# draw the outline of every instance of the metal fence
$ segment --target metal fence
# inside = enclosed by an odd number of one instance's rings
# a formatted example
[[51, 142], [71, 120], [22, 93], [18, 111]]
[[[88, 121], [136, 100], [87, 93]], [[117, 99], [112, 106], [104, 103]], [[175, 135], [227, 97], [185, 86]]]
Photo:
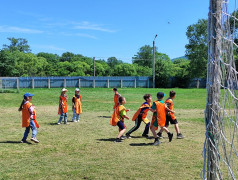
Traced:
[[117, 77], [89, 77], [85, 76], [87, 77], [0, 77], [0, 89], [10, 89], [15, 88], [13, 89], [28, 88], [50, 88], [69, 87], [90, 88], [90, 87], [94, 88], [98, 87], [102, 88], [119, 87], [137, 88], [138, 87], [144, 88], [148, 88], [152, 87], [152, 81], [151, 77]]

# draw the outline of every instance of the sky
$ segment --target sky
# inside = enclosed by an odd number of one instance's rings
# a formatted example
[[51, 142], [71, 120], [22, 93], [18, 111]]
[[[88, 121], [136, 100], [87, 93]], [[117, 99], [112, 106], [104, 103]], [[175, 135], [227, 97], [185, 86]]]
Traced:
[[158, 52], [167, 54], [172, 59], [185, 55], [185, 45], [189, 43], [186, 35], [187, 27], [197, 23], [199, 19], [208, 19], [209, 0], [66, 0], [0, 0], [0, 49], [2, 49], [4, 44], [10, 45], [9, 37], [20, 38], [26, 39], [33, 53], [45, 52], [61, 55], [66, 52], [70, 52], [97, 59], [102, 59], [106, 60], [110, 57], [114, 57], [124, 62], [131, 63], [132, 58], [137, 54], [142, 46], [147, 45], [153, 46], [153, 39]]

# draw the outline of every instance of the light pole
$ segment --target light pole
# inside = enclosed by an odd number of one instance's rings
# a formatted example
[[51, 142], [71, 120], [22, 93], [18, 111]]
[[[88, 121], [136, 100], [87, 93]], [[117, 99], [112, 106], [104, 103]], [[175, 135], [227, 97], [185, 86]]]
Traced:
[[155, 40], [157, 36], [157, 34], [156, 34], [153, 41], [153, 88], [155, 88]]

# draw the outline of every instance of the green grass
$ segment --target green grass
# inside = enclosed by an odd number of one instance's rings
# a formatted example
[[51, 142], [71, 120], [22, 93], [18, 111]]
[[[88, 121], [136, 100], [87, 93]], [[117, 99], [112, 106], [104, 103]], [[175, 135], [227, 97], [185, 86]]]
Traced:
[[[69, 87], [68, 97], [69, 95], [68, 107], [69, 125], [56, 125], [58, 118], [57, 112], [60, 89], [20, 89], [20, 93], [0, 93], [1, 104], [0, 127], [1, 131], [0, 142], [0, 179], [108, 179], [175, 179], [179, 180], [194, 179], [200, 179], [200, 174], [203, 164], [203, 160], [201, 155], [203, 146], [205, 129], [203, 121], [206, 98], [206, 89], [174, 89], [177, 93], [176, 99], [174, 100], [176, 113], [182, 133], [187, 137], [182, 140], [174, 139], [170, 144], [167, 138], [163, 139], [161, 146], [152, 147], [153, 139], [145, 139], [141, 137], [144, 128], [144, 124], [133, 134], [134, 138], [126, 140], [122, 143], [117, 144], [113, 142], [118, 133], [118, 128], [109, 125], [110, 117], [112, 113], [113, 101], [113, 93], [111, 89], [97, 88], [82, 88], [81, 91], [83, 107], [83, 112], [79, 123], [72, 123], [71, 99], [74, 93], [74, 89]], [[25, 92], [35, 93], [32, 102], [37, 108], [38, 121], [40, 125], [37, 137], [41, 142], [38, 144], [23, 144], [19, 143], [25, 130], [21, 127], [21, 113], [17, 111]], [[168, 96], [170, 89], [167, 89], [124, 88], [118, 89], [119, 93], [127, 99], [125, 107], [131, 109], [128, 115], [130, 119], [143, 101], [143, 95], [147, 93], [151, 94], [154, 101], [158, 91], [162, 91]], [[134, 126], [134, 122], [130, 120], [125, 122], [128, 130]], [[174, 127], [171, 125], [170, 130], [175, 133]], [[151, 119], [151, 113], [148, 113], [149, 119]]]

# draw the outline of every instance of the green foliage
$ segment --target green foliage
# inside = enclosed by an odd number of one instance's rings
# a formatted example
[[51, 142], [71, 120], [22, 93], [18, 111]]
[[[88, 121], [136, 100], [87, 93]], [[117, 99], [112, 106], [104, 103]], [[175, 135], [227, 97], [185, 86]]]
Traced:
[[173, 64], [168, 56], [168, 55], [160, 53], [155, 53], [158, 55], [158, 59], [156, 59], [155, 66], [155, 87], [166, 87], [170, 86], [170, 82], [169, 78], [173, 76], [174, 76], [173, 65]]
[[[138, 55], [134, 55], [133, 60], [133, 64], [137, 64], [144, 67], [148, 67], [152, 68], [153, 56], [153, 47], [149, 46], [150, 45], [145, 45], [140, 48], [138, 53], [136, 54]], [[155, 52], [157, 52], [156, 49]]]
[[206, 77], [207, 61], [208, 52], [207, 37], [207, 20], [203, 19], [199, 19], [197, 23], [192, 25], [188, 26], [186, 34], [189, 41], [189, 44], [186, 45], [186, 55], [190, 61], [190, 73], [191, 77], [199, 77], [203, 78]]
[[114, 71], [112, 72], [112, 76], [135, 76], [137, 75], [136, 70], [136, 68], [132, 65], [134, 64], [127, 64], [126, 63], [122, 64], [116, 65]]
[[116, 60], [118, 59], [115, 57], [109, 57], [107, 60], [107, 64], [112, 68], [114, 68], [116, 65], [124, 63], [120, 60]]
[[18, 51], [22, 52], [27, 53], [31, 52], [30, 46], [27, 44], [28, 42], [26, 39], [22, 38], [15, 38], [11, 37], [13, 38], [6, 38], [10, 41], [10, 45], [6, 45], [6, 44], [3, 45], [4, 49], [9, 50], [11, 52]]
[[172, 86], [175, 87], [186, 88], [188, 85], [190, 78], [190, 61], [186, 60], [188, 59], [184, 59], [180, 58], [182, 59], [177, 59], [172, 63], [174, 63], [173, 70], [175, 74], [174, 79]]

